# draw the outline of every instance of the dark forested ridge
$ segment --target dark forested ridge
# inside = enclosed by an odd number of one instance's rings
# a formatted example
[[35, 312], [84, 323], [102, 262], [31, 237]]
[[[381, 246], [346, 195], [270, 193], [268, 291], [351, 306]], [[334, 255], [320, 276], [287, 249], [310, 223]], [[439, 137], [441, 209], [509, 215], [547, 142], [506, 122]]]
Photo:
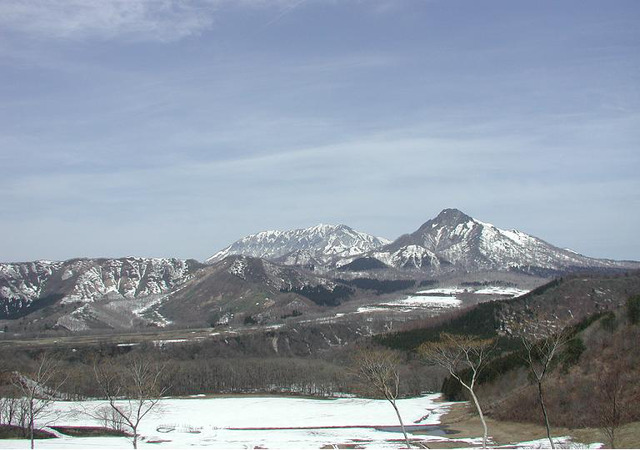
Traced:
[[353, 286], [360, 289], [373, 291], [378, 295], [409, 289], [415, 286], [415, 280], [406, 279], [400, 280], [382, 280], [370, 278], [356, 278], [351, 280], [337, 279], [339, 282]]
[[589, 316], [600, 312], [613, 310], [624, 305], [628, 298], [640, 292], [640, 272], [635, 271], [623, 274], [609, 275], [576, 275], [555, 279], [522, 296], [512, 299], [484, 303], [461, 310], [456, 310], [433, 319], [428, 319], [425, 323], [417, 322], [410, 325], [406, 330], [380, 335], [374, 338], [378, 343], [395, 349], [412, 350], [424, 342], [437, 340], [441, 332], [486, 337], [494, 337], [504, 333], [509, 324], [534, 315], [555, 316], [564, 321], [574, 324]]

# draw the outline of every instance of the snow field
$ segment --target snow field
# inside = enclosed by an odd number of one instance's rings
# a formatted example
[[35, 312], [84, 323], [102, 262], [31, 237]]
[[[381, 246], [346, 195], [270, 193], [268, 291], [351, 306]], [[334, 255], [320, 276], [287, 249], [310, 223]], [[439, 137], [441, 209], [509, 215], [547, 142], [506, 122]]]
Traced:
[[[398, 426], [398, 421], [392, 408], [386, 400], [342, 398], [328, 400], [282, 397], [252, 397], [166, 399], [141, 422], [139, 433], [144, 437], [138, 447], [177, 449], [205, 446], [216, 449], [239, 449], [259, 447], [273, 449], [316, 449], [326, 445], [358, 443], [366, 448], [397, 448], [399, 444], [389, 441], [403, 438], [401, 433], [375, 430], [377, 426]], [[406, 425], [435, 425], [451, 403], [435, 403], [438, 393], [420, 397], [399, 400], [398, 405]], [[105, 401], [85, 401], [81, 402], [57, 402], [47, 419], [39, 425], [46, 425], [55, 417], [53, 424], [68, 426], [102, 426], [99, 422], [91, 417], [91, 413], [106, 405]], [[37, 440], [36, 448], [48, 449], [71, 448], [132, 448], [129, 439], [120, 437], [78, 438], [63, 436], [55, 439]], [[28, 440], [0, 440], [0, 448], [29, 448]], [[420, 435], [419, 439], [444, 439], [440, 437]]]

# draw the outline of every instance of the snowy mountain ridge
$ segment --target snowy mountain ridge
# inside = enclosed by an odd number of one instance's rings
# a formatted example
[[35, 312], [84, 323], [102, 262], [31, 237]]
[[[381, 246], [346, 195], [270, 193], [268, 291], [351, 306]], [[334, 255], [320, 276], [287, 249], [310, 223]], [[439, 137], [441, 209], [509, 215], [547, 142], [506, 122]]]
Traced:
[[413, 233], [402, 236], [392, 243], [372, 253], [374, 257], [397, 268], [430, 269], [437, 272], [443, 268], [468, 271], [487, 270], [516, 270], [559, 271], [586, 268], [622, 269], [627, 268], [640, 268], [640, 263], [591, 258], [581, 255], [573, 251], [556, 247], [540, 239], [517, 230], [505, 230], [473, 218], [456, 209], [445, 209], [435, 218], [428, 221]]
[[235, 254], [270, 259], [278, 259], [291, 264], [303, 265], [317, 263], [325, 264], [335, 259], [346, 258], [365, 253], [390, 243], [389, 240], [357, 231], [345, 225], [332, 225], [321, 224], [308, 228], [283, 231], [275, 230], [261, 232], [247, 236], [235, 242], [207, 259], [207, 264], [219, 261], [230, 255]]
[[190, 279], [198, 264], [194, 261], [190, 261], [171, 258], [143, 258], [128, 257], [116, 259], [75, 259], [61, 262], [39, 261], [24, 263], [10, 263], [0, 264], [0, 315], [9, 315], [14, 312], [27, 307], [35, 300], [52, 295], [61, 296], [61, 303], [82, 302], [91, 302], [104, 297], [130, 299], [164, 293]]
[[[103, 300], [111, 303], [149, 300], [153, 310], [148, 315], [162, 306], [159, 297], [187, 299], [187, 295], [200, 299], [203, 305], [224, 300], [248, 298], [243, 292], [250, 286], [254, 297], [266, 289], [271, 297], [281, 297], [281, 293], [303, 289], [320, 291], [336, 289], [331, 277], [341, 278], [348, 271], [363, 277], [411, 277], [413, 271], [422, 272], [416, 278], [424, 276], [436, 277], [454, 272], [507, 271], [547, 278], [578, 270], [627, 270], [640, 269], [640, 262], [590, 258], [569, 250], [556, 247], [540, 239], [517, 230], [506, 230], [473, 218], [456, 209], [445, 209], [436, 217], [426, 222], [412, 233], [404, 235], [392, 242], [353, 229], [345, 225], [319, 225], [309, 228], [284, 231], [266, 231], [242, 238], [209, 258], [206, 266], [194, 260], [160, 258], [74, 259], [66, 261], [40, 261], [0, 264], [0, 319], [17, 317], [54, 304], [91, 303], [100, 314], [121, 322], [125, 315], [112, 313], [95, 305]], [[233, 278], [220, 276], [220, 267], [230, 265], [228, 274]], [[172, 314], [176, 317], [185, 312], [177, 303]], [[186, 286], [199, 286], [177, 295], [176, 291]]]
[[442, 210], [438, 216], [426, 222], [413, 233], [403, 235], [393, 242], [354, 230], [346, 225], [318, 225], [310, 228], [285, 231], [266, 231], [247, 236], [235, 242], [212, 256], [206, 263], [219, 261], [232, 254], [264, 258], [286, 265], [329, 269], [342, 267], [362, 259], [376, 259], [384, 266], [400, 270], [419, 270], [437, 274], [450, 271], [513, 270], [550, 277], [554, 273], [579, 269], [629, 269], [640, 268], [640, 263], [586, 257], [574, 251], [560, 248], [521, 231], [502, 229], [474, 218], [456, 209]]

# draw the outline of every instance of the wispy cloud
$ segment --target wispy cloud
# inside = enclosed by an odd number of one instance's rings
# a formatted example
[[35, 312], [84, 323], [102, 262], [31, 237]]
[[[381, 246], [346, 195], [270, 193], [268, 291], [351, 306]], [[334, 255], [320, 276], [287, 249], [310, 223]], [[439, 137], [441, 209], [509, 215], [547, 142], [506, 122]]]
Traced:
[[212, 22], [212, 14], [218, 2], [163, 0], [17, 0], [9, 0], [0, 3], [0, 26], [5, 29], [44, 37], [61, 38], [77, 38], [94, 37], [106, 39], [122, 36], [137, 40], [174, 40], [198, 33], [210, 26]]
[[225, 5], [234, 5], [240, 7], [270, 7], [285, 8], [282, 14], [286, 14], [300, 2], [298, 1], [278, 0], [271, 2], [260, 0], [243, 0], [234, 2], [227, 0], [5, 0], [0, 3], [0, 30], [16, 32], [44, 38], [70, 39], [96, 38], [109, 40], [114, 38], [141, 41], [175, 41], [191, 35], [196, 35], [210, 28], [214, 22], [215, 12]]
[[[275, 16], [265, 22], [264, 28], [270, 27], [306, 3], [318, 3], [325, 0], [2, 0], [0, 4], [0, 31], [10, 31], [42, 38], [67, 39], [95, 38], [108, 40], [115, 39], [124, 39], [138, 41], [175, 41], [186, 37], [200, 34], [213, 26], [218, 19], [217, 13], [224, 8], [242, 8], [275, 10]], [[374, 12], [386, 12], [396, 8], [402, 3], [396, 0], [376, 0], [371, 2], [370, 8]]]

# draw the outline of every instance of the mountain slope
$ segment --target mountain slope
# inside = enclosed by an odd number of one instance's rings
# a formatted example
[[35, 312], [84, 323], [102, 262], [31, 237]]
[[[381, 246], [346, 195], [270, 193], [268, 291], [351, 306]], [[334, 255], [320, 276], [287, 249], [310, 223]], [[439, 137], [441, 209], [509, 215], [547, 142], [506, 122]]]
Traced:
[[616, 269], [628, 269], [640, 267], [639, 263], [590, 258], [565, 249], [558, 248], [540, 239], [516, 230], [504, 230], [473, 218], [456, 209], [445, 209], [435, 218], [428, 221], [413, 233], [402, 236], [392, 243], [373, 253], [374, 257], [394, 267], [439, 270], [443, 268], [468, 271], [489, 270], [519, 270], [535, 273], [558, 272], [589, 268]]
[[27, 263], [18, 263], [0, 264], [0, 319], [19, 315], [27, 308], [33, 308], [39, 300], [55, 296], [61, 303], [84, 302], [91, 302], [107, 297], [114, 299], [130, 299], [165, 293], [189, 279], [200, 264], [195, 261], [189, 260], [154, 258], [138, 258], [129, 257], [116, 259], [77, 259], [60, 262], [39, 261]]
[[282, 258], [283, 262], [294, 262], [298, 265], [319, 264], [326, 264], [335, 259], [350, 257], [368, 252], [389, 243], [388, 240], [357, 231], [345, 225], [320, 225], [308, 228], [285, 231], [265, 231], [242, 238], [209, 258], [205, 262], [210, 263], [219, 261], [230, 255], [240, 255], [271, 259]]
[[624, 306], [630, 296], [640, 295], [640, 271], [636, 270], [621, 274], [604, 274], [576, 275], [559, 278], [539, 287], [528, 293], [515, 298], [482, 303], [466, 309], [442, 315], [439, 319], [422, 322], [418, 321], [407, 326], [405, 330], [386, 334], [376, 338], [377, 342], [396, 349], [411, 350], [415, 349], [425, 342], [438, 340], [441, 333], [490, 337], [512, 335], [517, 328], [523, 329], [522, 322], [528, 320], [534, 323], [547, 319], [552, 319], [567, 325], [572, 325], [595, 313], [604, 313]]
[[261, 322], [297, 311], [299, 313], [327, 305], [336, 305], [351, 295], [353, 291], [345, 286], [296, 267], [284, 266], [259, 258], [237, 255], [231, 255], [200, 270], [197, 275], [166, 298], [158, 310], [161, 315], [171, 320], [195, 323], [227, 323], [235, 321], [242, 317]]

